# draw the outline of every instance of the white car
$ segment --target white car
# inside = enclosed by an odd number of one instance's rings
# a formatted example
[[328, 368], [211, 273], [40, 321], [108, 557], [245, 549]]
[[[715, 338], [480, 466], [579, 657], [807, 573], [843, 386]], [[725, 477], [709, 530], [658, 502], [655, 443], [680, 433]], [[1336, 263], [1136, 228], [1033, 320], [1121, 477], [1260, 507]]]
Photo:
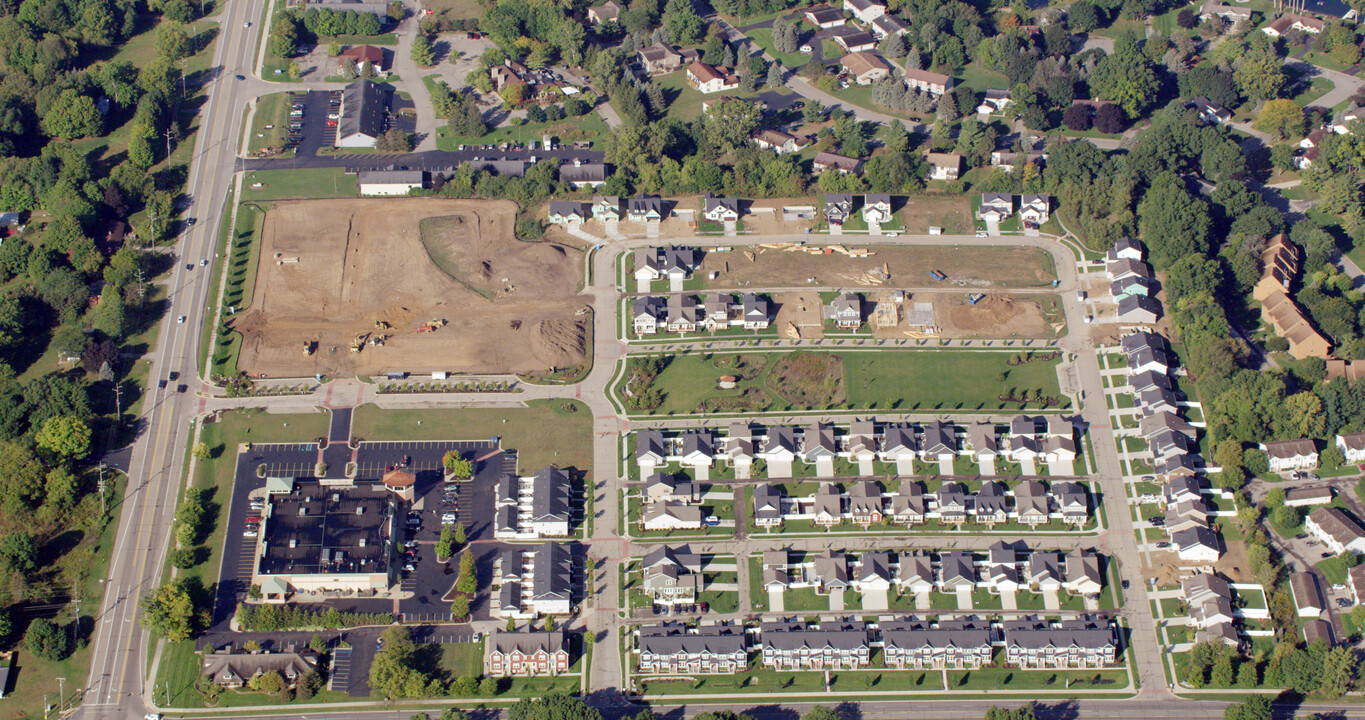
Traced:
[[184, 323], [187, 317], [183, 315], [178, 317], [177, 322], [178, 323]]
[[258, 537], [258, 532], [255, 530], [247, 530], [243, 532], [243, 536], [247, 538], [254, 538]]
[[252, 22], [248, 21], [244, 23], [244, 28], [249, 28], [251, 27], [251, 23]]

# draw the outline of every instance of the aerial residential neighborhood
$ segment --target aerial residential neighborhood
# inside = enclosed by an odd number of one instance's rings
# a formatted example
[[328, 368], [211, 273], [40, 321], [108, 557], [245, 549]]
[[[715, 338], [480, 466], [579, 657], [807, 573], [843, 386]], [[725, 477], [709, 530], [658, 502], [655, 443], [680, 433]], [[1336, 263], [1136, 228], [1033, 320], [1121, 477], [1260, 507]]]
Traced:
[[1365, 684], [1365, 125], [1365, 39], [1350, 3], [1066, 0], [1055, 3], [690, 0], [560, 3], [537, 0], [31, 0], [0, 5], [8, 50], [0, 60], [0, 568], [0, 719], [236, 716], [480, 720], [799, 720], [1115, 718], [1260, 720], [1355, 717]]

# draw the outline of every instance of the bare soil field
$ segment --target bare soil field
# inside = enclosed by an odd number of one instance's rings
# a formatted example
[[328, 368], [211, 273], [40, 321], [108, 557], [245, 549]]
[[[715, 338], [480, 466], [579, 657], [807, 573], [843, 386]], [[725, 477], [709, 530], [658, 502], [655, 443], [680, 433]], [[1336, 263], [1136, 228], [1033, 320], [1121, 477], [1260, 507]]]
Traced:
[[972, 234], [975, 230], [970, 198], [963, 196], [945, 196], [919, 195], [915, 196], [895, 197], [895, 201], [904, 200], [905, 204], [897, 210], [908, 234], [919, 235], [928, 234], [930, 227], [941, 227], [945, 234]]
[[515, 204], [509, 201], [410, 198], [282, 201], [267, 213], [261, 235], [260, 265], [250, 306], [232, 319], [231, 327], [243, 335], [238, 369], [255, 376], [294, 377], [322, 374], [345, 376], [401, 371], [417, 372], [522, 373], [574, 365], [587, 359], [587, 317], [575, 314], [588, 304], [579, 294], [582, 259], [576, 249], [545, 242], [527, 243], [514, 239]]
[[[866, 237], [847, 236], [839, 244], [848, 249], [866, 249], [871, 253], [866, 257], [854, 257], [838, 252], [814, 254], [807, 249], [781, 249], [737, 246], [733, 252], [710, 252], [705, 255], [699, 273], [707, 289], [726, 289], [793, 288], [814, 285], [845, 287], [850, 290], [946, 286], [979, 290], [1008, 287], [1042, 287], [1050, 285], [1056, 277], [1050, 256], [1042, 249], [1027, 247], [956, 247], [869, 245]], [[928, 275], [932, 269], [946, 274], [948, 279], [939, 284]], [[868, 273], [888, 275], [884, 284], [875, 284], [868, 279]], [[711, 271], [719, 273], [715, 280], [709, 279]], [[755, 253], [751, 261], [745, 252]]]

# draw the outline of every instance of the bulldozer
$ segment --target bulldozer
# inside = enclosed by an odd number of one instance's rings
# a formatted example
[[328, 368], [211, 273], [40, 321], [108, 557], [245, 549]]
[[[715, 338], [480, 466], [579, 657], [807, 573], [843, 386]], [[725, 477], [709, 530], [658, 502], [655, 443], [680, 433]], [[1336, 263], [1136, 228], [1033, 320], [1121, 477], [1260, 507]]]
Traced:
[[359, 353], [364, 348], [366, 340], [368, 337], [368, 333], [358, 333], [352, 341], [350, 345], [350, 351], [354, 353]]
[[381, 320], [376, 320], [374, 324], [376, 329], [385, 330], [390, 329], [391, 325], [387, 321]]
[[303, 343], [303, 354], [306, 356], [311, 356], [314, 352], [316, 348], [316, 341], [305, 340]]

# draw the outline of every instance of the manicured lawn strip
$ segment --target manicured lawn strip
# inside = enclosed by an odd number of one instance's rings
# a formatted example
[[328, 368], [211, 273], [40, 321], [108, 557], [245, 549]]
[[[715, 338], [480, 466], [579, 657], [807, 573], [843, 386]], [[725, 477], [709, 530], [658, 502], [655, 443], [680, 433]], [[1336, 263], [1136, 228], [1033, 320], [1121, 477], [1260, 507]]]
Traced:
[[422, 409], [382, 410], [370, 403], [355, 409], [352, 426], [354, 436], [374, 441], [417, 440], [482, 440], [494, 436], [502, 437], [502, 447], [518, 451], [518, 471], [526, 475], [550, 464], [591, 472], [592, 448], [591, 413], [585, 404], [570, 400], [531, 400], [526, 408], [479, 408], [434, 410]]
[[212, 284], [206, 300], [199, 344], [198, 361], [197, 367], [203, 368], [214, 343], [214, 327], [213, 322], [216, 306], [223, 280], [223, 272], [219, 263], [226, 262], [225, 255], [228, 243], [235, 189], [230, 189], [222, 210], [220, 226], [216, 242], [215, 261], [211, 267]]
[[[817, 594], [814, 588], [789, 588], [783, 591], [784, 610], [791, 612], [828, 611], [830, 607], [829, 596]], [[845, 600], [849, 598], [849, 593], [845, 593]]]
[[[344, 168], [313, 168], [311, 169], [275, 170], [248, 172], [243, 182], [242, 202], [260, 202], [284, 199], [317, 198], [345, 198], [358, 196], [358, 176], [344, 173]], [[252, 188], [255, 183], [262, 183], [262, 188]]]
[[440, 667], [450, 672], [451, 676], [473, 676], [477, 677], [483, 675], [483, 649], [482, 642], [466, 642], [462, 643], [440, 643], [441, 654]]
[[[684, 537], [718, 535], [733, 535], [735, 528], [720, 526], [704, 526], [699, 529], [644, 530], [641, 524], [643, 517], [643, 507], [639, 497], [631, 496], [627, 498], [627, 515], [633, 537], [654, 538]], [[722, 519], [734, 519], [733, 502], [703, 502], [703, 517], [713, 514]]]
[[287, 138], [287, 128], [291, 93], [274, 93], [260, 98], [253, 116], [250, 134], [246, 141], [247, 145], [245, 149], [249, 153], [256, 153], [271, 149], [283, 149]]
[[222, 301], [222, 318], [216, 339], [217, 347], [213, 353], [214, 361], [210, 371], [214, 375], [236, 375], [242, 335], [229, 329], [226, 324], [232, 315], [242, 311], [250, 305], [259, 263], [260, 246], [259, 235], [265, 219], [265, 214], [257, 205], [238, 205], [233, 242], [225, 260], [229, 263], [227, 284]]
[[773, 40], [773, 30], [769, 28], [757, 28], [746, 32], [747, 36], [789, 70], [799, 69], [810, 62], [812, 56], [801, 52], [782, 53], [777, 52]]
[[1345, 583], [1348, 569], [1340, 557], [1334, 556], [1323, 560], [1315, 565], [1322, 572], [1330, 584], [1340, 584]]
[[[1061, 397], [1056, 369], [1061, 357], [1051, 360], [1035, 360], [1014, 366], [1006, 364], [1012, 354], [1003, 352], [960, 352], [956, 351], [912, 352], [844, 353], [845, 390], [851, 407], [910, 409], [995, 409], [1006, 405], [996, 397], [1007, 387], [1042, 390], [1046, 396]], [[995, 379], [1002, 372], [1009, 373], [1003, 385]]]
[[[202, 697], [193, 687], [202, 662], [195, 652], [195, 642], [191, 640], [166, 643], [156, 680], [157, 701], [165, 707], [176, 708], [201, 708], [206, 707]], [[343, 702], [353, 700], [348, 694], [328, 690], [324, 688], [313, 697], [284, 703], [272, 696], [248, 690], [222, 690], [218, 702], [212, 707], [238, 707], [254, 705], [285, 705], [295, 703], [326, 703]]]
[[751, 608], [755, 612], [765, 612], [769, 610], [768, 603], [768, 594], [763, 585], [761, 557], [748, 557], [749, 569], [749, 586], [748, 590]]
[[[547, 133], [562, 144], [584, 139], [597, 146], [605, 139], [609, 131], [604, 121], [597, 112], [591, 111], [581, 117], [566, 117], [562, 120], [496, 127], [484, 136], [453, 136], [446, 125], [438, 126], [437, 137], [438, 149], [453, 151], [460, 145], [494, 145], [504, 143], [540, 143]], [[429, 89], [434, 83], [428, 82]]]
[[[1021, 670], [1010, 668], [984, 668], [977, 670], [948, 672], [948, 686], [949, 690], [966, 689], [1065, 689], [1094, 687], [1120, 689], [1129, 684], [1126, 670], [1053, 671], [1049, 670]], [[1098, 678], [1100, 683], [1093, 683]]]

